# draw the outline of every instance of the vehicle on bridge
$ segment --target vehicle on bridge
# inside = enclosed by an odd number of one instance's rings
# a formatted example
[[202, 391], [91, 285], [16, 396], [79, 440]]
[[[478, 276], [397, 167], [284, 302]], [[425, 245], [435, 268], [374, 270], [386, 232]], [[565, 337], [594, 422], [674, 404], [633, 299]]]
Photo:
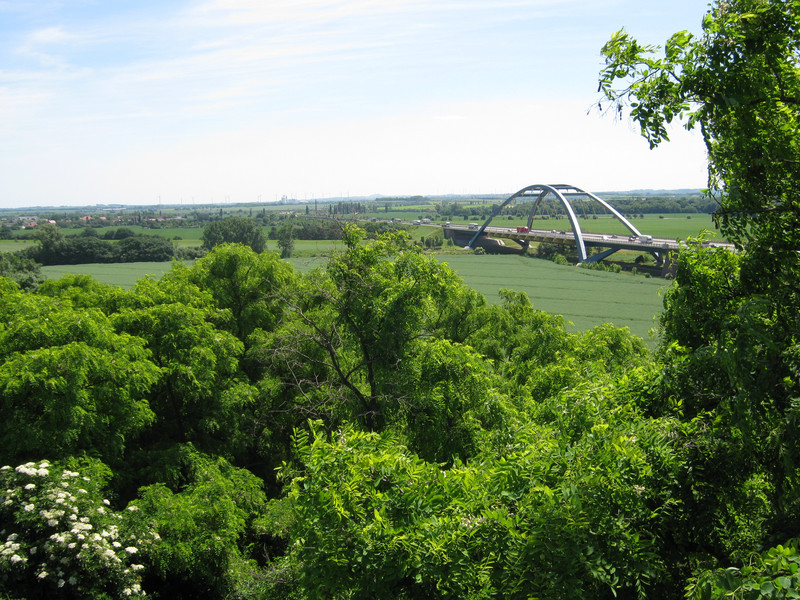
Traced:
[[517, 233], [529, 233], [530, 229], [528, 227], [524, 226], [517, 226], [516, 229]]

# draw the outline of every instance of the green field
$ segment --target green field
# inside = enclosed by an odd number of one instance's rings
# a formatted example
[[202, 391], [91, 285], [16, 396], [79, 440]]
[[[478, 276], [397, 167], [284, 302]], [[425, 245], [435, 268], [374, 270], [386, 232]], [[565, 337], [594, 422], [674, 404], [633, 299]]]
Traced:
[[[656, 318], [662, 310], [662, 293], [671, 283], [663, 279], [591, 270], [572, 266], [560, 266], [548, 261], [512, 255], [477, 255], [465, 253], [441, 255], [440, 260], [455, 270], [465, 283], [485, 296], [490, 303], [499, 302], [499, 290], [505, 288], [525, 292], [535, 307], [552, 314], [561, 314], [571, 323], [570, 330], [581, 331], [606, 322], [629, 327], [633, 333], [647, 340]], [[291, 258], [289, 260], [301, 273], [325, 265], [325, 258]]]
[[[298, 258], [305, 258], [319, 256], [323, 256], [334, 250], [343, 248], [342, 242], [337, 240], [294, 240], [294, 246], [293, 257]], [[279, 252], [279, 248], [275, 240], [268, 240], [267, 245], [268, 250]]]
[[68, 274], [87, 274], [92, 276], [100, 282], [118, 286], [127, 289], [131, 288], [138, 279], [150, 276], [158, 278], [172, 268], [172, 262], [135, 262], [129, 263], [91, 264], [45, 266], [40, 269], [47, 278], [56, 279]]
[[[571, 323], [570, 330], [583, 330], [605, 322], [629, 327], [633, 333], [647, 340], [655, 319], [662, 309], [662, 292], [670, 283], [661, 279], [589, 270], [570, 266], [562, 266], [546, 261], [510, 255], [477, 255], [466, 253], [441, 256], [441, 260], [455, 270], [466, 284], [480, 292], [492, 303], [499, 301], [498, 289], [507, 288], [527, 293], [535, 307], [553, 314], [562, 314]], [[42, 267], [42, 272], [49, 278], [57, 278], [70, 273], [89, 273], [99, 281], [129, 289], [140, 278], [148, 276], [159, 277], [172, 268], [170, 262], [146, 263], [70, 265]], [[289, 260], [301, 273], [326, 264], [325, 257], [303, 256], [298, 255]], [[319, 241], [320, 245], [333, 243]]]
[[11, 240], [0, 240], [0, 252], [14, 252], [33, 246], [37, 243], [30, 240], [13, 239]]
[[[629, 327], [633, 333], [647, 340], [662, 306], [661, 294], [670, 282], [656, 278], [647, 278], [624, 273], [619, 274], [558, 265], [551, 262], [513, 255], [478, 255], [466, 253], [440, 254], [439, 259], [451, 266], [468, 285], [483, 294], [489, 302], [499, 302], [499, 289], [505, 288], [526, 292], [536, 308], [555, 314], [561, 314], [571, 323], [570, 330], [583, 330], [605, 322]], [[67, 265], [42, 267], [42, 272], [49, 278], [58, 278], [69, 273], [83, 273], [92, 275], [99, 281], [129, 289], [140, 278], [149, 276], [158, 278], [172, 268], [170, 262], [149, 262], [143, 263]], [[297, 240], [293, 257], [289, 260], [301, 273], [326, 264], [325, 254], [342, 247], [339, 241], [309, 241]], [[277, 250], [276, 242], [269, 241], [268, 250]]]
[[663, 279], [634, 276], [628, 273], [614, 273], [590, 270], [572, 266], [560, 266], [548, 261], [511, 255], [464, 255], [444, 255], [441, 259], [457, 272], [466, 284], [480, 292], [491, 302], [499, 302], [498, 290], [505, 288], [526, 292], [535, 307], [552, 314], [561, 314], [572, 323], [571, 330], [583, 330], [605, 322], [629, 327], [634, 334], [646, 339], [662, 309], [662, 293], [671, 283]]

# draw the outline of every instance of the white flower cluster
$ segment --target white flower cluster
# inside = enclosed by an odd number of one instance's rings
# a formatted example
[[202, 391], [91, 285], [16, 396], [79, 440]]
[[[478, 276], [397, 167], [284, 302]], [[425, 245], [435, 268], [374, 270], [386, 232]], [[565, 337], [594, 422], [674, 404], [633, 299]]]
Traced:
[[0, 575], [24, 585], [39, 586], [50, 583], [58, 588], [69, 586], [77, 595], [90, 596], [93, 588], [115, 589], [117, 598], [142, 598], [147, 595], [141, 588], [141, 572], [145, 566], [133, 562], [143, 544], [150, 544], [159, 538], [154, 534], [145, 541], [128, 536], [123, 541], [120, 526], [124, 515], [111, 510], [109, 502], [88, 491], [90, 479], [70, 470], [61, 470], [44, 461], [37, 464], [30, 462], [12, 469], [8, 466], [0, 467], [0, 525], [5, 528], [0, 531]]

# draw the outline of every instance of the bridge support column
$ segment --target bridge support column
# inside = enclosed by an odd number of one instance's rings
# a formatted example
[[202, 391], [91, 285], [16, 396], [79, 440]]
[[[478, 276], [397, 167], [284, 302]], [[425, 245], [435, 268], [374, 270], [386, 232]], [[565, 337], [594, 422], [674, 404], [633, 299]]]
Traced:
[[619, 249], [615, 248], [610, 249], [606, 250], [597, 254], [590, 256], [583, 262], [589, 263], [598, 262], [615, 253]]
[[674, 252], [664, 252], [662, 254], [663, 260], [661, 272], [662, 277], [666, 277], [668, 275], [674, 278], [677, 267], [677, 263], [675, 260], [676, 257]]

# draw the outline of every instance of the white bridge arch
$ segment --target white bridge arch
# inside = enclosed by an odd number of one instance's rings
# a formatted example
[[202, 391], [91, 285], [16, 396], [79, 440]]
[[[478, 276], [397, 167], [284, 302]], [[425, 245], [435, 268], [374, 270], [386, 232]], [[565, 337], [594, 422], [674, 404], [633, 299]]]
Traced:
[[535, 184], [526, 187], [513, 194], [498, 206], [471, 238], [467, 246], [473, 249], [475, 241], [484, 233], [486, 228], [505, 206], [519, 198], [524, 197], [535, 198], [528, 216], [527, 227], [531, 229], [538, 208], [542, 200], [549, 194], [555, 196], [564, 206], [575, 240], [580, 262], [589, 262], [597, 257], [588, 257], [583, 238], [583, 234], [578, 219], [568, 198], [572, 196], [583, 196], [599, 203], [604, 207], [630, 231], [633, 236], [638, 237], [642, 235], [637, 228], [611, 205], [594, 194], [569, 184]]

